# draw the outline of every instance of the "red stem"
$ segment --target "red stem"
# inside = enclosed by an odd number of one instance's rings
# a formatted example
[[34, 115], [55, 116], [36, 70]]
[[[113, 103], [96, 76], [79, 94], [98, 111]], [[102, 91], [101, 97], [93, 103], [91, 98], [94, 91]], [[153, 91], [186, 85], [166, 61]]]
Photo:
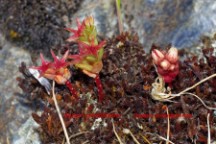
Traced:
[[76, 98], [74, 99], [78, 99], [78, 96], [76, 91], [73, 87], [70, 81], [68, 79], [65, 84], [70, 91], [70, 93]]
[[101, 81], [99, 77], [99, 76], [98, 74], [95, 78], [95, 82], [98, 90], [99, 100], [99, 102], [103, 102], [102, 101], [104, 97], [103, 89]]

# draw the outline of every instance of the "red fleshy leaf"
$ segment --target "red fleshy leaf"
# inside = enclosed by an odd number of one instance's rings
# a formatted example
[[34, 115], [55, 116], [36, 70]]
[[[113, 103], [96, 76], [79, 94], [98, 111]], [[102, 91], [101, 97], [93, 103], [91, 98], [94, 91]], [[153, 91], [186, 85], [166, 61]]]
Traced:
[[67, 41], [71, 41], [69, 42], [77, 40], [81, 35], [85, 26], [82, 22], [82, 25], [79, 20], [80, 19], [75, 20], [77, 21], [77, 30], [69, 28], [66, 28], [64, 29], [74, 34], [68, 38]]
[[92, 41], [91, 45], [85, 44], [87, 43], [81, 42], [79, 43], [80, 49], [81, 51], [82, 49], [82, 53], [84, 53], [88, 55], [93, 55], [97, 56], [98, 50], [104, 46], [105, 45], [105, 41], [100, 42], [98, 45], [95, 45]]
[[67, 66], [67, 62], [65, 61], [69, 53], [69, 50], [67, 50], [63, 57], [60, 59], [59, 60], [51, 49], [51, 53], [54, 60], [53, 64], [52, 62], [54, 68], [58, 69], [63, 67]]
[[45, 73], [48, 68], [50, 67], [51, 63], [46, 61], [45, 60], [43, 54], [40, 54], [41, 64], [41, 66], [34, 66], [30, 68], [36, 69], [40, 71], [41, 75]]
[[104, 41], [100, 42], [98, 45], [94, 45], [92, 42], [92, 45], [89, 45], [83, 42], [79, 42], [79, 54], [71, 55], [70, 55], [67, 57], [73, 59], [73, 62], [71, 63], [75, 64], [78, 63], [83, 60], [84, 57], [89, 55], [93, 55], [97, 57], [98, 51], [98, 50], [104, 46], [105, 42], [106, 41]]

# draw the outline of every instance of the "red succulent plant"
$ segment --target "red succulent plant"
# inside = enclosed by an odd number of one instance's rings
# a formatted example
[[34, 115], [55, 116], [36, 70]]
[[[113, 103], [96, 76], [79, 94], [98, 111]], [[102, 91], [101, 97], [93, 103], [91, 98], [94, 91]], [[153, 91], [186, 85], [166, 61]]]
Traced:
[[96, 28], [94, 25], [94, 21], [93, 17], [89, 16], [90, 17], [85, 18], [83, 22], [81, 24], [79, 21], [77, 22], [78, 28], [77, 30], [69, 29], [65, 29], [68, 30], [74, 34], [67, 40], [69, 41], [73, 41], [78, 43], [79, 47], [79, 53], [74, 55], [69, 55], [68, 58], [72, 59], [71, 65], [72, 64], [76, 66], [76, 67], [81, 69], [83, 73], [95, 79], [95, 82], [98, 88], [99, 97], [99, 101], [103, 101], [102, 100], [104, 96], [102, 88], [102, 85], [99, 77], [99, 73], [101, 70], [103, 66], [102, 60], [103, 52], [103, 48], [105, 44], [105, 41], [98, 43], [97, 38], [97, 33]]
[[68, 31], [73, 33], [73, 35], [68, 38], [67, 41], [71, 42], [72, 41], [77, 41], [75, 40], [79, 39], [80, 35], [81, 36], [84, 26], [84, 25], [80, 23], [79, 19], [76, 19], [77, 25], [77, 30], [69, 28], [65, 28], [65, 30], [69, 30]]
[[[98, 88], [99, 100], [101, 102], [104, 96], [103, 91], [102, 85], [99, 77], [99, 73], [101, 70], [103, 66], [102, 60], [103, 52], [103, 48], [105, 44], [105, 41], [98, 43], [97, 38], [97, 33], [96, 28], [94, 25], [94, 21], [93, 17], [89, 16], [90, 17], [85, 18], [83, 22], [81, 23], [77, 18], [77, 29], [65, 28], [67, 30], [72, 33], [74, 34], [68, 38], [67, 41], [72, 42], [70, 41], [77, 42], [79, 46], [79, 53], [74, 55], [69, 55], [69, 51], [68, 50], [60, 60], [55, 54], [52, 50], [51, 53], [54, 60], [55, 61], [51, 62], [45, 61], [45, 60], [42, 54], [40, 54], [41, 60], [41, 66], [31, 68], [36, 69], [40, 72], [40, 76], [42, 76], [48, 79], [53, 80], [57, 83], [66, 85], [75, 98], [78, 98], [77, 94], [69, 80], [71, 76], [71, 74], [68, 68], [68, 65], [72, 64], [81, 69], [83, 73], [95, 79], [95, 82]], [[72, 62], [67, 62], [66, 60], [68, 59], [72, 59]]]
[[70, 91], [73, 95], [73, 96], [77, 98], [78, 97], [76, 92], [71, 85], [69, 80], [71, 76], [71, 74], [67, 67], [68, 65], [68, 63], [66, 61], [69, 51], [67, 51], [61, 59], [57, 58], [57, 57], [51, 49], [51, 53], [54, 60], [53, 62], [49, 62], [44, 60], [43, 54], [40, 54], [41, 62], [41, 66], [34, 66], [30, 68], [36, 69], [40, 72], [40, 76], [42, 76], [48, 79], [53, 80], [57, 83], [60, 84], [64, 84], [68, 87]]
[[169, 49], [168, 52], [162, 51], [155, 49], [152, 50], [152, 55], [153, 61], [157, 69], [158, 74], [163, 78], [164, 82], [169, 84], [170, 86], [171, 84], [171, 83], [175, 78], [178, 75], [179, 71], [179, 64], [178, 60], [179, 60], [178, 54], [178, 50], [175, 48], [173, 47]]

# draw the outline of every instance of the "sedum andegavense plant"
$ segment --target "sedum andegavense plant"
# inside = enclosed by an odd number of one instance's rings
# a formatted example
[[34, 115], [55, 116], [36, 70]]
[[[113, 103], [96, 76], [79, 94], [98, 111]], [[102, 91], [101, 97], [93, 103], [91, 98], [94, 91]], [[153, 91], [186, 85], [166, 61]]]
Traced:
[[34, 66], [30, 68], [36, 69], [40, 72], [40, 76], [42, 76], [48, 79], [53, 80], [57, 83], [59, 84], [66, 85], [72, 94], [76, 99], [78, 98], [77, 94], [72, 85], [70, 82], [71, 73], [70, 72], [68, 68], [67, 69], [68, 63], [66, 61], [69, 51], [67, 51], [61, 59], [57, 58], [57, 57], [51, 49], [51, 53], [54, 60], [53, 62], [49, 62], [44, 60], [43, 54], [40, 54], [41, 62], [41, 66]]
[[179, 63], [178, 50], [175, 48], [173, 47], [169, 49], [168, 52], [162, 51], [155, 49], [152, 50], [152, 55], [153, 61], [156, 67], [157, 71], [158, 74], [163, 78], [164, 82], [169, 84], [170, 87], [171, 85], [171, 83], [175, 78], [178, 75], [179, 71]]
[[70, 55], [67, 57], [73, 61], [69, 64], [71, 64], [82, 70], [82, 72], [90, 77], [94, 78], [96, 84], [98, 89], [99, 101], [100, 102], [102, 101], [104, 96], [103, 91], [102, 85], [99, 76], [99, 74], [102, 69], [103, 65], [102, 60], [104, 50], [103, 48], [105, 44], [105, 40], [99, 43], [97, 39], [97, 33], [96, 28], [94, 24], [94, 20], [92, 16], [88, 16], [90, 17], [85, 18], [81, 24], [77, 18], [77, 28], [76, 30], [74, 29], [67, 28], [65, 29], [74, 34], [68, 38], [67, 41], [72, 42], [77, 42], [79, 46], [79, 53], [74, 55]]
[[[105, 41], [103, 41], [99, 43], [97, 39], [97, 33], [93, 17], [89, 16], [89, 17], [85, 18], [81, 24], [77, 18], [77, 29], [65, 28], [67, 30], [72, 33], [74, 34], [68, 38], [67, 41], [72, 42], [77, 42], [79, 46], [79, 53], [74, 55], [70, 55], [68, 50], [60, 60], [57, 56], [56, 56], [52, 50], [51, 51], [52, 56], [54, 60], [53, 62], [49, 62], [45, 60], [42, 54], [40, 54], [41, 60], [41, 66], [34, 66], [30, 68], [36, 69], [40, 72], [40, 76], [42, 76], [48, 79], [53, 80], [57, 83], [60, 84], [66, 85], [72, 94], [76, 99], [78, 98], [77, 94], [70, 81], [71, 74], [68, 68], [69, 65], [73, 65], [78, 68], [82, 70], [82, 72], [90, 77], [94, 78], [96, 84], [98, 89], [99, 101], [101, 103], [104, 97], [102, 85], [99, 76], [100, 71], [101, 71], [103, 66], [102, 59], [104, 50], [103, 48], [105, 45]], [[72, 61], [68, 62], [67, 59], [72, 59]]]

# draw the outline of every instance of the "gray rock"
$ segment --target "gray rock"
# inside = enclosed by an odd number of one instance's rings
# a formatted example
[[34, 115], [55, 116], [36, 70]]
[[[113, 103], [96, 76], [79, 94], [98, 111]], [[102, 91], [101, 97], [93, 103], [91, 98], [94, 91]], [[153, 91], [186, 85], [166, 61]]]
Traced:
[[[213, 34], [216, 30], [216, 14], [215, 16], [216, 8], [216, 1], [212, 0], [203, 1], [197, 0], [183, 0], [179, 1], [165, 0], [123, 0], [122, 3], [122, 9], [124, 28], [125, 31], [135, 32], [138, 33], [140, 40], [146, 50], [149, 50], [153, 42], [158, 45], [165, 46], [171, 43], [178, 48], [191, 47], [199, 42], [201, 36], [206, 35]], [[99, 33], [105, 36], [111, 36], [118, 33], [117, 15], [115, 11], [115, 1], [98, 1], [94, 0], [90, 2], [86, 0], [82, 4], [80, 10], [73, 15], [72, 19], [77, 18], [82, 18], [87, 15], [91, 15], [95, 17], [98, 28]]]
[[21, 74], [18, 70], [18, 68], [22, 61], [26, 62], [29, 66], [31, 62], [31, 60], [30, 53], [22, 48], [13, 45], [9, 42], [4, 39], [4, 36], [0, 35], [0, 43], [2, 48], [0, 51], [0, 79], [1, 83], [0, 88], [0, 109], [1, 107], [0, 114], [0, 120], [3, 126], [0, 132], [0, 143], [6, 143], [6, 140], [7, 141], [11, 142], [14, 138], [18, 137], [17, 132], [22, 125], [26, 120], [26, 119], [30, 117], [32, 111], [27, 107], [25, 107], [21, 106], [17, 99], [16, 95], [22, 93], [21, 89], [18, 87], [16, 79], [19, 76], [21, 76]]
[[147, 0], [143, 1], [139, 0], [134, 0], [132, 4], [130, 0], [127, 0], [123, 6], [126, 7], [124, 11], [126, 21], [129, 25], [129, 30], [134, 30], [132, 31], [138, 32], [140, 39], [146, 49], [150, 48], [152, 43], [155, 43], [159, 45], [165, 46], [170, 43], [179, 48], [191, 47], [199, 42], [201, 36], [214, 33], [216, 30], [215, 24], [216, 25], [215, 15], [216, 7], [216, 1], [212, 0], [203, 1], [197, 0], [183, 0], [179, 1], [165, 0]]
[[15, 144], [24, 144], [22, 143], [29, 144], [41, 144], [39, 136], [34, 129], [38, 128], [39, 126], [33, 119], [32, 117], [28, 117], [30, 118], [19, 128], [18, 132], [17, 132], [20, 137], [18, 138], [14, 137], [13, 142]]

